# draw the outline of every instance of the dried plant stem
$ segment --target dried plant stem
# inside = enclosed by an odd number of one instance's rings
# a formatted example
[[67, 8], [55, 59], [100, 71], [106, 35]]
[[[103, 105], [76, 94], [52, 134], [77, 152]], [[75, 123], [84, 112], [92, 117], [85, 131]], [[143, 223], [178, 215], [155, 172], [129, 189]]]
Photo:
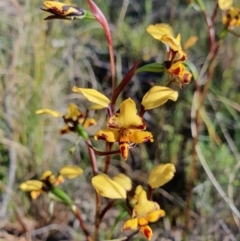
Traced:
[[81, 227], [86, 237], [87, 241], [93, 241], [93, 239], [92, 239], [88, 230], [85, 224], [85, 223], [82, 218], [80, 211], [78, 207], [76, 207], [75, 215], [78, 220], [79, 220], [80, 224]]
[[201, 163], [208, 177], [223, 199], [229, 206], [229, 207], [231, 210], [236, 216], [240, 221], [240, 213], [236, 207], [232, 202], [227, 196], [226, 194], [215, 178], [208, 165], [201, 150], [200, 146], [197, 143], [196, 148], [196, 152]]
[[[196, 89], [193, 98], [192, 106], [191, 111], [191, 129], [193, 140], [192, 157], [190, 171], [191, 169], [191, 174], [188, 185], [188, 191], [186, 201], [185, 219], [184, 232], [183, 237], [186, 238], [188, 231], [189, 222], [190, 218], [190, 206], [192, 198], [192, 192], [197, 175], [197, 161], [198, 157], [196, 148], [198, 144], [199, 135], [199, 131], [202, 121], [200, 115], [200, 110], [204, 105], [204, 101], [208, 91], [210, 82], [211, 82], [214, 72], [216, 64], [216, 57], [219, 48], [221, 44], [221, 39], [217, 42], [215, 36], [214, 22], [211, 20], [215, 20], [215, 17], [209, 18], [204, 9], [202, 12], [206, 22], [208, 29], [209, 40], [210, 46], [209, 54], [207, 58], [207, 65], [208, 65], [206, 69], [207, 73], [205, 71], [205, 67], [204, 65], [196, 82]], [[206, 78], [205, 83], [202, 83], [202, 80], [205, 75], [206, 74]]]
[[[7, 131], [7, 137], [9, 140], [8, 152], [9, 162], [9, 168], [8, 172], [7, 183], [5, 191], [2, 197], [2, 203], [0, 211], [0, 217], [3, 218], [6, 214], [8, 205], [10, 198], [10, 192], [12, 188], [15, 181], [15, 176], [17, 168], [17, 155], [16, 150], [14, 146], [14, 130], [10, 110], [12, 109], [11, 102], [11, 96], [6, 95], [3, 99], [3, 108], [5, 115], [5, 123], [8, 128]], [[8, 89], [7, 88], [4, 81], [2, 83], [4, 88]], [[13, 59], [12, 66], [13, 66], [14, 61]], [[12, 69], [11, 67], [10, 70]]]

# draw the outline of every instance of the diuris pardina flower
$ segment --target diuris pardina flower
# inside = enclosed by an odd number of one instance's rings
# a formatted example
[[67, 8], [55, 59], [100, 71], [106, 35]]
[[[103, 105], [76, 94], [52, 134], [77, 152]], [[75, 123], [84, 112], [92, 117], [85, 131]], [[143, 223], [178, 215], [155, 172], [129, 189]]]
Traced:
[[[84, 134], [84, 129], [90, 126], [95, 125], [96, 125], [96, 121], [92, 118], [85, 118], [85, 115], [82, 114], [78, 108], [74, 103], [70, 103], [68, 106], [66, 115], [64, 115], [61, 113], [53, 110], [47, 109], [41, 109], [37, 111], [36, 110], [36, 114], [41, 114], [46, 113], [51, 115], [55, 117], [63, 117], [64, 121], [67, 125], [65, 127], [61, 128], [60, 133], [63, 134], [70, 132], [79, 132], [83, 134]], [[86, 138], [88, 137], [84, 136], [82, 136]]]
[[149, 141], [153, 142], [153, 137], [150, 132], [144, 131], [147, 128], [143, 120], [137, 113], [136, 105], [134, 101], [130, 98], [127, 99], [120, 104], [120, 108], [118, 112], [111, 116], [107, 124], [108, 128], [98, 131], [95, 136], [95, 139], [101, 139], [111, 143], [118, 142], [120, 147], [120, 151], [125, 161], [128, 157], [129, 149], [135, 144], [141, 143]]
[[46, 20], [53, 19], [67, 19], [71, 20], [76, 19], [95, 19], [95, 18], [92, 13], [79, 7], [74, 6], [55, 1], [46, 1], [42, 3], [45, 8], [41, 8], [41, 10], [51, 13], [53, 15], [48, 16], [46, 19]]
[[223, 12], [222, 23], [227, 26], [227, 27], [232, 29], [232, 28], [240, 26], [240, 8], [236, 8], [232, 7], [227, 10]]
[[187, 84], [190, 82], [192, 75], [189, 71], [187, 71], [183, 63], [187, 59], [187, 55], [182, 49], [180, 41], [181, 41], [181, 37], [179, 33], [175, 39], [172, 28], [167, 24], [161, 23], [163, 24], [159, 24], [153, 25], [148, 26], [147, 31], [152, 37], [164, 43], [167, 49], [167, 60], [165, 61], [165, 65], [167, 72], [171, 74], [174, 78], [174, 80], [181, 88], [183, 84]]
[[145, 190], [143, 190], [142, 186], [138, 186], [136, 189], [134, 198], [135, 200], [135, 204], [133, 208], [132, 216], [133, 217], [125, 222], [122, 230], [133, 229], [140, 228], [140, 230], [145, 236], [149, 241], [151, 239], [153, 234], [152, 230], [148, 224], [150, 222], [155, 222], [160, 218], [165, 216], [165, 211], [161, 209], [157, 202], [150, 201], [147, 199], [147, 195]]
[[[142, 117], [138, 116], [135, 102], [130, 98], [128, 98], [121, 103], [119, 111], [115, 113], [110, 115], [107, 125], [107, 128], [99, 131], [95, 134], [95, 139], [99, 139], [104, 140], [111, 143], [118, 142], [120, 147], [120, 151], [122, 155], [125, 160], [127, 159], [130, 148], [137, 144], [149, 141], [153, 142], [153, 135], [149, 132], [145, 131], [146, 127]], [[145, 94], [141, 103], [144, 110], [149, 110], [157, 107], [162, 105], [170, 99], [176, 101], [178, 97], [178, 93], [170, 88], [161, 86], [154, 86]], [[96, 109], [109, 108], [111, 101], [104, 95], [94, 89], [79, 88], [74, 86], [72, 90], [74, 92], [82, 94], [86, 99], [95, 104], [90, 107], [90, 109]]]
[[30, 195], [32, 199], [36, 199], [43, 192], [48, 192], [53, 186], [57, 186], [64, 182], [64, 177], [70, 179], [75, 178], [80, 175], [82, 174], [83, 170], [77, 166], [63, 166], [59, 171], [58, 175], [56, 176], [49, 170], [45, 171], [42, 175], [38, 180], [29, 180], [20, 184], [19, 188], [23, 191], [26, 192], [30, 192]]
[[233, 0], [218, 0], [218, 4], [220, 9], [223, 11], [222, 22], [226, 27], [232, 29], [235, 27], [240, 26], [240, 8], [236, 8], [232, 6], [233, 2]]

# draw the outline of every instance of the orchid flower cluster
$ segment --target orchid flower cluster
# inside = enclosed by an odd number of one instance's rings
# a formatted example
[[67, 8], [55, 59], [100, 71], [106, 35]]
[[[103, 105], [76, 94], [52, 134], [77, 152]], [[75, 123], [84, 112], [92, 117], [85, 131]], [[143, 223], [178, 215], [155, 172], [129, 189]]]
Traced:
[[[42, 193], [46, 193], [53, 199], [69, 205], [79, 221], [87, 240], [95, 241], [98, 237], [100, 223], [105, 214], [114, 204], [115, 199], [125, 200], [130, 219], [124, 221], [122, 231], [129, 229], [134, 231], [133, 235], [118, 240], [128, 240], [140, 231], [150, 241], [154, 232], [148, 224], [156, 221], [165, 216], [165, 211], [161, 209], [159, 204], [151, 199], [153, 190], [162, 186], [172, 179], [176, 170], [174, 165], [170, 163], [157, 165], [150, 171], [146, 185], [139, 185], [135, 188], [130, 177], [122, 173], [112, 177], [108, 176], [109, 168], [112, 154], [119, 154], [124, 161], [128, 160], [130, 150], [145, 142], [154, 142], [154, 135], [148, 130], [144, 118], [144, 113], [155, 108], [159, 108], [169, 100], [177, 102], [178, 92], [168, 86], [175, 85], [181, 89], [184, 84], [189, 84], [192, 78], [192, 74], [185, 64], [188, 57], [181, 45], [181, 36], [174, 37], [173, 29], [165, 23], [148, 26], [146, 30], [153, 38], [163, 43], [166, 47], [166, 60], [162, 63], [155, 63], [138, 68], [138, 61], [128, 72], [117, 87], [115, 81], [115, 69], [112, 39], [108, 24], [102, 12], [92, 0], [87, 0], [91, 11], [53, 1], [43, 2], [43, 10], [52, 14], [45, 19], [66, 19], [71, 20], [88, 19], [92, 21], [98, 21], [102, 26], [106, 35], [110, 55], [112, 82], [112, 94], [110, 98], [95, 89], [73, 86], [72, 91], [78, 94], [88, 102], [88, 110], [101, 110], [106, 112], [106, 127], [96, 131], [93, 138], [95, 142], [99, 140], [106, 142], [106, 150], [100, 150], [95, 148], [88, 133], [88, 127], [97, 126], [96, 118], [89, 118], [87, 113], [83, 113], [75, 103], [69, 103], [66, 115], [52, 109], [38, 109], [35, 114], [49, 114], [55, 117], [62, 117], [65, 125], [60, 131], [60, 134], [73, 133], [84, 140], [89, 153], [89, 159], [92, 169], [92, 175], [91, 184], [95, 190], [97, 203], [96, 212], [95, 233], [91, 234], [81, 215], [80, 210], [66, 193], [58, 187], [64, 180], [78, 177], [84, 172], [80, 167], [72, 165], [62, 167], [57, 175], [48, 170], [39, 179], [25, 181], [20, 186], [21, 191], [30, 192], [31, 199], [35, 199]], [[154, 68], [158, 72], [162, 72], [171, 77], [167, 86], [153, 85], [143, 96], [139, 110], [133, 99], [129, 98], [119, 101], [122, 92], [135, 74], [145, 71], [150, 71]], [[239, 24], [234, 10], [229, 6], [221, 8], [229, 12], [223, 16], [223, 23], [230, 28]], [[106, 156], [104, 170], [99, 170], [97, 163], [97, 156]], [[100, 196], [110, 199], [109, 203], [103, 208]]]

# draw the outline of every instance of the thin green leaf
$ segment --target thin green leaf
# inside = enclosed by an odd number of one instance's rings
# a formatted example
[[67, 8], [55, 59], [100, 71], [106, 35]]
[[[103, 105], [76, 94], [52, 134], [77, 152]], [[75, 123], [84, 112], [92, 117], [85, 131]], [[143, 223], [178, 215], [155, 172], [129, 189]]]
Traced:
[[188, 60], [184, 62], [184, 65], [188, 67], [192, 74], [194, 79], [197, 80], [199, 76], [198, 71], [196, 67], [191, 61]]
[[164, 72], [165, 67], [164, 63], [150, 63], [152, 64], [148, 64], [141, 67], [136, 70], [135, 73], [136, 74], [143, 72], [148, 72], [159, 73]]

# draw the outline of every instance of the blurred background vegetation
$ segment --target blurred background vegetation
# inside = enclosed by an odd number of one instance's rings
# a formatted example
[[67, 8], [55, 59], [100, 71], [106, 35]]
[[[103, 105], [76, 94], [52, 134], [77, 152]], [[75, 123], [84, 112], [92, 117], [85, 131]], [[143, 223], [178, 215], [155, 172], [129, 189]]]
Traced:
[[[39, 10], [43, 1], [33, 0], [0, 0], [0, 174], [0, 240], [85, 240], [78, 223], [64, 205], [56, 204], [52, 217], [48, 213], [49, 200], [43, 195], [33, 202], [25, 193], [21, 193], [18, 189], [19, 184], [26, 180], [39, 177], [45, 170], [49, 169], [56, 173], [62, 165], [76, 164], [85, 169], [84, 175], [63, 185], [63, 189], [72, 197], [82, 210], [84, 218], [89, 226], [93, 223], [95, 204], [93, 190], [90, 184], [91, 171], [84, 141], [75, 146], [77, 140], [75, 134], [59, 135], [59, 130], [63, 125], [63, 120], [57, 118], [36, 115], [35, 110], [42, 108], [49, 108], [65, 113], [68, 102], [76, 102], [82, 111], [86, 111], [86, 102], [71, 92], [71, 86], [91, 87], [101, 90], [107, 95], [111, 92], [108, 49], [103, 31], [98, 23], [90, 20], [72, 21], [45, 21], [46, 13]], [[153, 132], [155, 141], [153, 145], [141, 145], [133, 150], [127, 162], [121, 161], [118, 155], [112, 157], [111, 175], [120, 170], [132, 177], [136, 184], [146, 183], [147, 173], [155, 164], [170, 162], [176, 164], [177, 172], [173, 180], [153, 196], [166, 211], [167, 217], [153, 225], [154, 233], [153, 240], [181, 240], [184, 224], [184, 214], [188, 182], [191, 171], [190, 165], [192, 157], [191, 112], [191, 108], [195, 84], [193, 79], [190, 84], [179, 91], [179, 98], [177, 102], [170, 102], [163, 106], [150, 112], [145, 116], [149, 131]], [[189, 59], [199, 71], [204, 63], [209, 52], [209, 43], [206, 24], [201, 13], [189, 5], [189, 0], [120, 0], [95, 0], [109, 21], [113, 38], [116, 62], [117, 80], [119, 82], [136, 60], [141, 60], [140, 64], [165, 61], [165, 46], [151, 37], [146, 31], [148, 24], [164, 22], [172, 26], [176, 34], [181, 33], [183, 44], [190, 36], [198, 36], [198, 41], [188, 52]], [[217, 63], [207, 97], [204, 103], [205, 107], [199, 140], [208, 167], [227, 197], [240, 209], [239, 183], [240, 151], [240, 43], [238, 38], [230, 34], [224, 40], [217, 57]], [[189, 240], [240, 240], [239, 231], [240, 223], [207, 176], [199, 161], [197, 167], [197, 178], [194, 184], [193, 195], [191, 204]], [[143, 95], [153, 83], [162, 84], [162, 75], [144, 73], [134, 77], [130, 85], [124, 90], [123, 98], [130, 96], [139, 103]], [[118, 207], [107, 214], [101, 228], [108, 231], [122, 210], [120, 202]], [[118, 238], [124, 219], [116, 223], [116, 228], [108, 233], [102, 232], [102, 240], [112, 234]], [[98, 111], [89, 114], [99, 118], [99, 128], [104, 126], [105, 115]], [[221, 13], [219, 9], [215, 27], [217, 34], [222, 30]], [[207, 13], [212, 13], [215, 2], [211, 0], [204, 0]], [[89, 9], [86, 1], [75, 0], [74, 4]], [[99, 168], [103, 166], [103, 157], [98, 157]], [[105, 147], [101, 143], [93, 142], [97, 148]], [[72, 147], [76, 147], [74, 153], [69, 152]], [[133, 240], [143, 240], [140, 235]], [[236, 7], [240, 1], [234, 1]]]

